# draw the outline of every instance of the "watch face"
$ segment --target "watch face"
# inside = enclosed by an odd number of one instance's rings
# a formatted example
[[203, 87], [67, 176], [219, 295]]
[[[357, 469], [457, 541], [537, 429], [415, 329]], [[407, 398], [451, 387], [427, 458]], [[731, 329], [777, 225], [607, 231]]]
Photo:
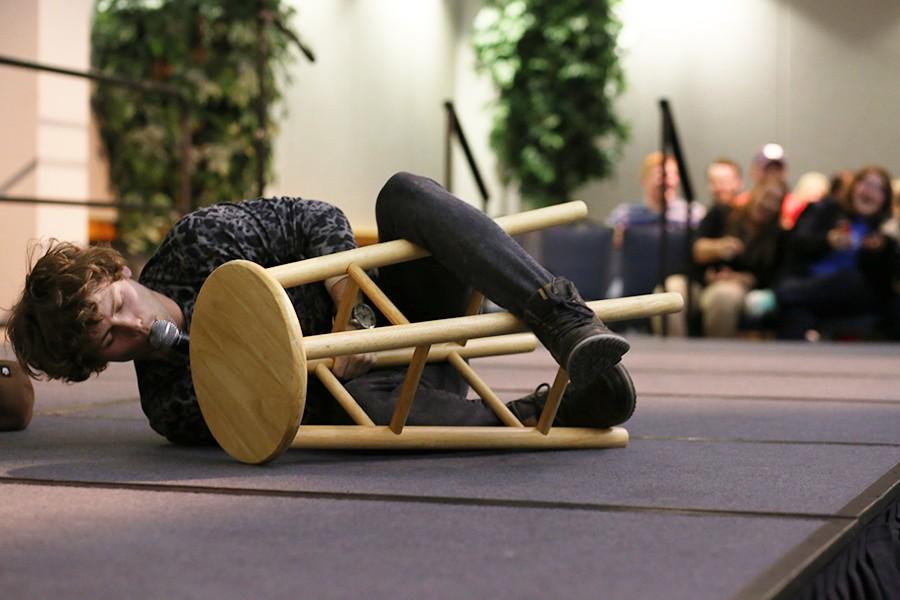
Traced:
[[352, 314], [352, 321], [358, 326], [364, 328], [371, 328], [375, 327], [376, 321], [374, 310], [367, 304], [363, 303], [358, 303], [353, 307]]

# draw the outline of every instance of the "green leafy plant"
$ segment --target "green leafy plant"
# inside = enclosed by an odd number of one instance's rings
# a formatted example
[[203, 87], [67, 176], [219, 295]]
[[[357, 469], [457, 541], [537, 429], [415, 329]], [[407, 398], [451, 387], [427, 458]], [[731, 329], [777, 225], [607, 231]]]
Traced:
[[621, 26], [611, 9], [616, 0], [489, 0], [476, 17], [472, 41], [478, 68], [489, 73], [498, 90], [489, 142], [498, 156], [504, 182], [517, 181], [526, 205], [539, 206], [568, 201], [573, 190], [591, 179], [606, 177], [621, 154], [628, 128], [614, 113], [614, 102], [624, 89], [624, 75], [619, 64], [616, 41]]
[[[119, 236], [126, 252], [140, 255], [154, 248], [179, 212], [175, 209], [181, 186], [180, 164], [183, 154], [181, 124], [186, 121], [190, 130], [190, 194], [193, 207], [254, 196], [259, 156], [256, 144], [258, 131], [264, 131], [265, 155], [269, 150], [268, 142], [277, 131], [274, 105], [281, 98], [280, 85], [287, 81], [284, 68], [291, 57], [289, 45], [297, 36], [287, 25], [295, 11], [282, 0], [100, 0], [95, 4], [91, 40], [93, 67], [104, 74], [170, 85], [182, 93], [183, 100], [105, 83], [96, 84], [91, 101], [109, 166], [111, 182], [122, 204], [154, 207], [155, 211], [120, 211]], [[259, 77], [256, 60], [260, 31], [266, 48], [262, 82]], [[269, 105], [262, 123], [255, 106], [262, 90]], [[265, 27], [258, 27], [258, 14], [263, 7], [268, 20]], [[265, 178], [269, 181], [272, 162], [267, 160]]]

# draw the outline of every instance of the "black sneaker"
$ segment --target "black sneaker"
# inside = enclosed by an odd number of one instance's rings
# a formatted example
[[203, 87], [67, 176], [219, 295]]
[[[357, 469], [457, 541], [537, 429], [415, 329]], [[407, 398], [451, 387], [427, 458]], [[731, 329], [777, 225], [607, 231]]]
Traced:
[[584, 387], [569, 383], [560, 406], [555, 423], [562, 426], [604, 428], [622, 424], [632, 417], [636, 407], [636, 394], [632, 380], [626, 368], [620, 363], [594, 377], [593, 381]]
[[581, 386], [589, 386], [598, 374], [607, 370], [620, 362], [621, 358], [630, 348], [629, 343], [621, 336], [609, 330], [586, 305], [572, 282], [562, 278], [558, 278], [536, 291], [526, 303], [524, 309], [524, 318], [541, 342], [550, 352], [558, 364], [566, 370], [572, 383]]
[[547, 399], [550, 387], [548, 383], [542, 383], [529, 395], [506, 404], [507, 408], [517, 417], [522, 424], [528, 427], [532, 427], [536, 426]]
[[[631, 378], [624, 366], [618, 363], [612, 368], [597, 375], [589, 385], [580, 387], [570, 383], [565, 392], [554, 422], [554, 426], [604, 428], [622, 424], [633, 415], [636, 405], [636, 395]], [[543, 383], [527, 396], [511, 402], [506, 405], [525, 426], [535, 426], [543, 410], [550, 388], [549, 384]]]

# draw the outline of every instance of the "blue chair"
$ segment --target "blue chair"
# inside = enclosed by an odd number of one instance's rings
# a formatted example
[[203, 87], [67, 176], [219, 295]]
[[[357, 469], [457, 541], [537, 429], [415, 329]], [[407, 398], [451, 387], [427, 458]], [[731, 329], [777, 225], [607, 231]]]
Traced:
[[[623, 245], [615, 258], [618, 269], [618, 275], [621, 280], [621, 296], [633, 296], [653, 293], [654, 289], [660, 282], [659, 266], [661, 242], [659, 227], [655, 224], [650, 225], [635, 225], [625, 228]], [[686, 246], [686, 233], [683, 227], [670, 227], [667, 232], [667, 275], [689, 273], [691, 263]], [[646, 319], [619, 321], [613, 325], [617, 331], [637, 330], [643, 332], [650, 332], [650, 322]]]
[[542, 231], [541, 263], [552, 273], [572, 281], [586, 300], [604, 299], [610, 283], [612, 243], [612, 229], [603, 225], [592, 223], [584, 223], [572, 226], [558, 226]]
[[[620, 255], [620, 274], [622, 281], [622, 296], [628, 296], [652, 293], [660, 281], [659, 260], [661, 244], [659, 227], [655, 225], [639, 225], [625, 228], [623, 245]], [[684, 228], [669, 228], [667, 235], [667, 275], [687, 273], [690, 268], [690, 259], [686, 246], [686, 233]]]

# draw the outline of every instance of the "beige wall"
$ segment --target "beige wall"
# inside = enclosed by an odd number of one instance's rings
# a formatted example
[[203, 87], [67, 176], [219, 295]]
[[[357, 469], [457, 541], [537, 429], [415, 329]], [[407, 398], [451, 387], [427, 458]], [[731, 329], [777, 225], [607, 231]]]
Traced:
[[[23, 169], [33, 165], [27, 176], [1, 190], [1, 194], [47, 198], [86, 199], [88, 190], [87, 177], [88, 87], [86, 82], [58, 75], [0, 66], [0, 131], [4, 132], [5, 143], [0, 145], [0, 183], [7, 182]], [[90, 0], [41, 0], [37, 2], [0, 2], [0, 53], [33, 61], [85, 70], [89, 64], [89, 28]], [[83, 243], [87, 240], [87, 209], [0, 203], [0, 322], [20, 291], [26, 267], [27, 248], [32, 240], [45, 240], [51, 237]]]
[[452, 97], [455, 32], [454, 0], [292, 0], [299, 13], [295, 26], [317, 57], [315, 65], [299, 58], [292, 71], [293, 82], [286, 94], [287, 119], [275, 147], [276, 181], [266, 193], [302, 196], [330, 201], [344, 209], [355, 226], [374, 224], [374, 199], [387, 177], [398, 170], [410, 170], [440, 179], [443, 175], [443, 100]]
[[[13, 195], [33, 195], [36, 190], [35, 164], [37, 141], [36, 131], [37, 109], [37, 75], [28, 71], [0, 66], [0, 131], [4, 131], [4, 141], [0, 145], [0, 194]], [[0, 322], [4, 321], [4, 313], [14, 301], [25, 274], [24, 248], [36, 222], [36, 211], [30, 206], [0, 203]], [[36, 56], [38, 43], [36, 34], [37, 24], [37, 5], [29, 2], [0, 2], [0, 48], [4, 54], [26, 57]]]

